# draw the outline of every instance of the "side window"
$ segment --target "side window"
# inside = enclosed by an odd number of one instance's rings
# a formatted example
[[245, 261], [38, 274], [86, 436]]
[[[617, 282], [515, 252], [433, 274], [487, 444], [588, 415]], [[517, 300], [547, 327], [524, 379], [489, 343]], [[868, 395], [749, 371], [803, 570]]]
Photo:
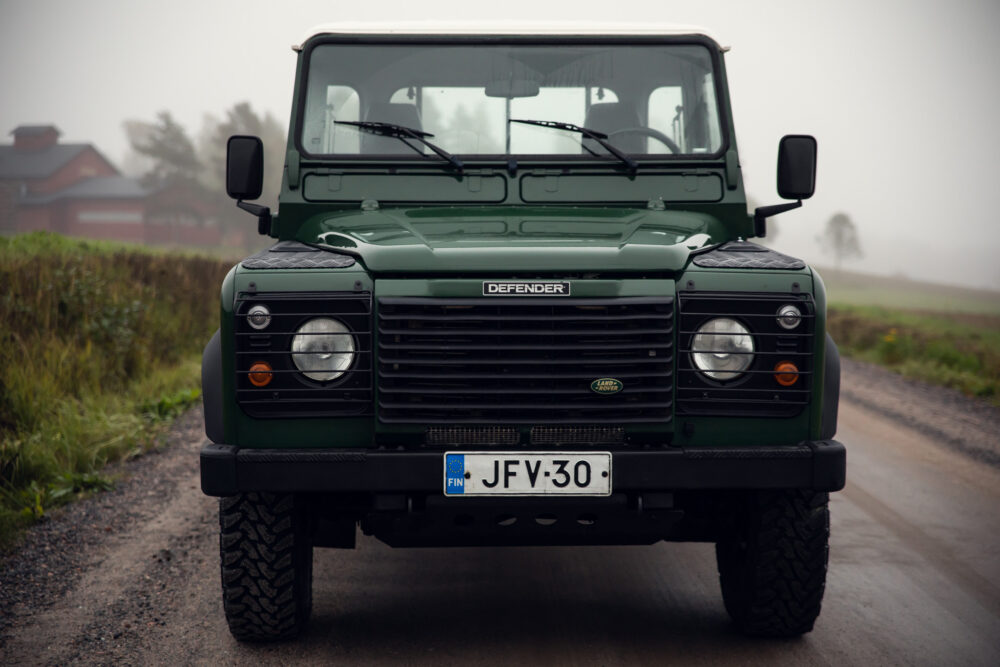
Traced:
[[341, 85], [327, 85], [326, 90], [326, 101], [325, 110], [322, 126], [314, 135], [319, 141], [313, 140], [314, 144], [319, 143], [318, 149], [312, 152], [327, 153], [356, 154], [360, 152], [360, 133], [354, 128], [337, 126], [334, 121], [359, 121], [360, 101], [357, 91], [353, 88]]
[[604, 103], [615, 103], [619, 102], [617, 94], [612, 90], [602, 87], [588, 87], [589, 94], [588, 105]]
[[[721, 136], [714, 82], [712, 74], [692, 76], [685, 86], [666, 86], [655, 89], [651, 94], [648, 102], [649, 126], [662, 130], [675, 141], [684, 153], [713, 153], [721, 148]], [[663, 152], [663, 147], [657, 140], [649, 139], [649, 152]]]
[[714, 152], [721, 147], [721, 138], [720, 125], [717, 111], [718, 107], [716, 99], [716, 94], [713, 77], [709, 75], [704, 78], [702, 95], [706, 106], [707, 126], [706, 128], [707, 152]]
[[417, 105], [418, 90], [414, 87], [398, 89], [390, 98], [390, 103], [395, 104], [406, 104]]
[[[688, 152], [685, 139], [685, 121], [682, 88], [678, 86], [668, 86], [655, 89], [650, 95], [648, 105], [648, 126], [662, 131], [677, 143], [683, 152]], [[651, 138], [647, 140], [647, 152], [654, 153], [662, 153], [667, 150], [660, 141]]]

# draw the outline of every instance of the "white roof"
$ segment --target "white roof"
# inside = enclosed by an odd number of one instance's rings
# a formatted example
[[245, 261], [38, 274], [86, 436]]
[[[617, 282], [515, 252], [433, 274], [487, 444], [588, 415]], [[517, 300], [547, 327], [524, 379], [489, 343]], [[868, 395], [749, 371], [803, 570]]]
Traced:
[[[492, 21], [401, 21], [397, 22], [347, 22], [322, 24], [311, 29], [298, 44], [292, 46], [293, 50], [300, 51], [304, 43], [316, 35], [329, 34], [414, 35], [575, 35], [598, 36], [703, 35], [712, 39], [718, 44], [724, 44], [704, 28], [687, 25], [648, 23], [619, 23], [562, 21], [554, 22]], [[729, 51], [729, 46], [719, 46], [724, 51]]]

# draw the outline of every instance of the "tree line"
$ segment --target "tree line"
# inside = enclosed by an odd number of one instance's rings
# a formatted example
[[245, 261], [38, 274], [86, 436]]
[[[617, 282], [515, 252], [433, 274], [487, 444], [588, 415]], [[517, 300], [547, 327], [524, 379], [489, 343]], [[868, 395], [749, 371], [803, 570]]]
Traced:
[[240, 102], [225, 111], [221, 117], [210, 114], [203, 115], [201, 127], [194, 137], [166, 110], [159, 112], [154, 120], [127, 120], [122, 124], [132, 152], [127, 159], [133, 170], [139, 172], [139, 180], [146, 187], [154, 190], [174, 186], [182, 186], [208, 201], [216, 200], [220, 223], [225, 227], [250, 225], [249, 217], [235, 208], [225, 194], [226, 145], [230, 136], [239, 134], [260, 136], [264, 146], [264, 179], [261, 203], [276, 209], [284, 161], [287, 132], [285, 126], [269, 113], [259, 114], [246, 102]]

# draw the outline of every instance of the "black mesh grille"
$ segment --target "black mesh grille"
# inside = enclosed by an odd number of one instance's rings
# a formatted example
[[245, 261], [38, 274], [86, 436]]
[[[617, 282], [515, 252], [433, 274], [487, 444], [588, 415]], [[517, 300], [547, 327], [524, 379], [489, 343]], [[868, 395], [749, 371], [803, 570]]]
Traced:
[[520, 435], [517, 428], [509, 426], [440, 426], [427, 428], [425, 443], [432, 446], [514, 446], [520, 442]]
[[[453, 424], [477, 423], [562, 424], [608, 424], [669, 421], [672, 413], [673, 300], [670, 296], [602, 299], [500, 298], [453, 299], [388, 297], [378, 300], [378, 359], [379, 419], [386, 423]], [[601, 395], [591, 390], [591, 382], [601, 378], [615, 378], [623, 384], [621, 392]]]
[[[236, 300], [234, 324], [236, 343], [236, 399], [246, 413], [255, 417], [338, 416], [371, 414], [373, 401], [372, 388], [371, 297], [369, 293], [241, 293]], [[352, 332], [356, 352], [353, 363], [343, 375], [329, 382], [316, 382], [305, 377], [292, 362], [291, 344], [294, 333], [306, 321], [317, 317], [332, 318], [344, 323]], [[250, 380], [250, 367], [257, 362], [266, 362], [273, 368], [271, 381], [265, 387], [256, 387]], [[248, 310], [259, 304], [264, 306], [271, 312], [271, 322], [262, 330], [253, 329], [247, 321]]]
[[624, 428], [619, 426], [536, 426], [531, 429], [530, 436], [531, 445], [596, 445], [623, 444], [625, 440]]
[[[812, 360], [815, 316], [815, 306], [809, 294], [776, 294], [679, 292], [679, 317], [677, 379], [677, 406], [679, 414], [726, 416], [754, 416], [787, 417], [799, 414], [810, 401], [813, 366]], [[735, 319], [750, 330], [754, 343], [753, 363], [739, 378], [722, 382], [710, 380], [695, 368], [691, 356], [692, 340], [699, 327], [707, 321], [719, 317]], [[795, 305], [802, 313], [801, 324], [792, 330], [783, 329], [777, 322], [777, 312], [785, 304]], [[780, 384], [775, 377], [775, 366], [786, 361], [795, 364], [799, 372], [785, 374], [799, 378], [789, 388]]]

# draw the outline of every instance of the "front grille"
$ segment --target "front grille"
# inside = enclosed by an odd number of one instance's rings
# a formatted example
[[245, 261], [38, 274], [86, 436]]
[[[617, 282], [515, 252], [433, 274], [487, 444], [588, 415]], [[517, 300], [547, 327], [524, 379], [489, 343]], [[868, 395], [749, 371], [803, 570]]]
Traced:
[[[371, 297], [369, 293], [240, 293], [236, 301], [234, 322], [235, 338], [236, 398], [243, 411], [252, 417], [339, 416], [371, 414], [373, 402], [372, 389]], [[352, 364], [343, 375], [329, 382], [319, 382], [307, 379], [292, 362], [291, 344], [294, 333], [306, 321], [316, 317], [332, 318], [343, 322], [352, 332], [356, 352]], [[267, 362], [273, 369], [271, 382], [265, 387], [255, 387], [250, 380], [250, 367], [257, 361]], [[257, 304], [265, 305], [271, 313], [271, 323], [262, 330], [253, 329], [247, 321], [247, 312]]]
[[453, 426], [443, 427], [439, 426], [427, 428], [425, 443], [430, 446], [513, 446], [518, 444], [521, 436], [515, 427], [506, 426]]
[[[672, 413], [673, 297], [579, 298], [424, 298], [382, 297], [378, 301], [378, 416], [383, 423], [444, 424], [611, 424], [670, 421]], [[623, 384], [620, 392], [598, 395], [590, 385], [600, 378], [615, 378]]]
[[[677, 408], [679, 414], [726, 416], [790, 417], [799, 414], [810, 401], [813, 364], [815, 306], [809, 294], [786, 294], [679, 292], [679, 310], [677, 382]], [[741, 376], [730, 381], [720, 382], [709, 379], [694, 367], [691, 357], [692, 340], [698, 328], [707, 321], [717, 317], [735, 319], [748, 328], [753, 338], [755, 351], [752, 365]], [[784, 304], [794, 304], [802, 313], [801, 323], [794, 330], [786, 330], [777, 323], [777, 313]], [[788, 360], [798, 366], [798, 380], [790, 387], [781, 386], [775, 378], [775, 365]]]
[[532, 446], [563, 445], [600, 445], [621, 444], [625, 443], [625, 435], [624, 428], [619, 426], [536, 426], [531, 428], [530, 441]]

